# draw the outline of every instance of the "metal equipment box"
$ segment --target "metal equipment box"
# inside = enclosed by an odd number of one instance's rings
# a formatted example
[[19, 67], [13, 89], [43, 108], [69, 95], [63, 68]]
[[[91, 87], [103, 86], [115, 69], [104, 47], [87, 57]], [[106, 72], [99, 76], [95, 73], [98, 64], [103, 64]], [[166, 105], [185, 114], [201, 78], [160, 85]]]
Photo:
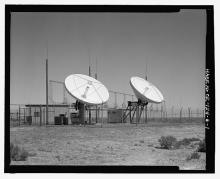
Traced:
[[124, 110], [122, 109], [111, 109], [109, 110], [108, 111], [108, 123], [122, 123], [122, 119]]
[[54, 124], [57, 125], [62, 125], [62, 120], [60, 116], [55, 116], [54, 119]]

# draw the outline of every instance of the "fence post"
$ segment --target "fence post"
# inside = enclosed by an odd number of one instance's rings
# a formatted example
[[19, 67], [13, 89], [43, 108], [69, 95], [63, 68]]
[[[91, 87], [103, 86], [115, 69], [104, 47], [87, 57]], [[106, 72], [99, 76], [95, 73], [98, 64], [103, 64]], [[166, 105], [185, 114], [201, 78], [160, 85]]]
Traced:
[[19, 119], [19, 127], [20, 125], [20, 104], [19, 107], [19, 117], [18, 115]]
[[190, 115], [190, 106], [188, 109], [189, 121], [190, 119], [191, 116]]
[[43, 122], [45, 125], [45, 108], [43, 108]]
[[118, 93], [114, 92], [115, 98], [115, 108], [117, 108], [117, 94]]
[[127, 95], [123, 94], [123, 101], [122, 108], [125, 108], [126, 106], [126, 96]]
[[40, 127], [42, 124], [42, 115], [41, 104], [40, 107]]
[[174, 107], [172, 105], [171, 112], [171, 118], [175, 118], [174, 113]]
[[24, 110], [24, 123], [26, 123], [25, 119], [26, 117], [25, 111], [26, 113], [25, 107]]
[[154, 121], [154, 112], [153, 105], [151, 105], [151, 115], [152, 115], [151, 117]]
[[181, 123], [182, 115], [182, 107], [180, 110], [180, 121]]
[[[19, 121], [19, 114], [17, 110], [16, 115], [17, 113], [17, 118], [16, 123], [17, 121], [18, 120]], [[18, 121], [18, 123], [19, 126], [19, 122]]]
[[95, 112], [96, 110], [96, 115], [95, 120], [97, 125], [98, 120], [97, 122], [98, 116], [98, 109], [96, 104]]
[[147, 120], [149, 116], [148, 115], [148, 111], [147, 106], [146, 104], [145, 113], [145, 123], [147, 123]]
[[35, 108], [34, 115], [34, 120], [36, 125], [36, 106]]
[[102, 103], [102, 107], [101, 120], [101, 127], [102, 129], [103, 121], [103, 105]]

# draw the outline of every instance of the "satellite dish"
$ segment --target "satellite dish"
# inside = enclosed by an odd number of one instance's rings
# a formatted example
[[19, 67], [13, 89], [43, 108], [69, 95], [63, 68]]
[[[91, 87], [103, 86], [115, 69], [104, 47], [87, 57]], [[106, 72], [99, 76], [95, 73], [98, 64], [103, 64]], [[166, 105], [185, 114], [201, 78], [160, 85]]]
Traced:
[[135, 94], [138, 99], [144, 102], [155, 103], [160, 103], [164, 101], [163, 95], [162, 94], [153, 84], [142, 78], [138, 77], [132, 77], [130, 80], [130, 84]]
[[109, 93], [107, 89], [102, 83], [95, 79], [89, 76], [81, 74], [71, 74], [73, 75], [69, 75], [65, 80], [65, 86], [67, 90], [70, 94], [72, 96], [81, 102], [87, 104], [92, 105], [96, 105], [106, 103], [109, 98]]

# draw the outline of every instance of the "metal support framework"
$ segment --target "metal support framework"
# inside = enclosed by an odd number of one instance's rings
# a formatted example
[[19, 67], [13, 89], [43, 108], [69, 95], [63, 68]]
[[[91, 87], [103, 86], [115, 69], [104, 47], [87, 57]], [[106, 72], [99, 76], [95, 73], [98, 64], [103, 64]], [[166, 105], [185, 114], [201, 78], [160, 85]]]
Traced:
[[144, 107], [143, 105], [139, 105], [141, 106], [137, 106], [137, 110], [139, 110], [140, 107], [139, 115], [137, 119], [136, 120], [136, 126], [139, 122], [140, 124], [140, 120]]
[[[133, 123], [134, 116], [136, 112], [136, 111], [140, 109], [140, 113], [137, 119], [136, 120], [136, 124], [140, 122], [141, 115], [144, 109], [144, 107], [149, 103], [144, 103], [140, 101], [134, 101], [136, 102], [130, 101], [128, 101], [128, 105], [122, 117], [122, 122], [124, 123], [127, 117], [129, 116], [130, 120], [130, 123]], [[132, 114], [133, 111], [133, 116]]]
[[146, 124], [148, 120], [148, 116], [147, 112], [148, 108], [147, 110], [147, 106], [146, 104], [145, 113], [145, 122]]

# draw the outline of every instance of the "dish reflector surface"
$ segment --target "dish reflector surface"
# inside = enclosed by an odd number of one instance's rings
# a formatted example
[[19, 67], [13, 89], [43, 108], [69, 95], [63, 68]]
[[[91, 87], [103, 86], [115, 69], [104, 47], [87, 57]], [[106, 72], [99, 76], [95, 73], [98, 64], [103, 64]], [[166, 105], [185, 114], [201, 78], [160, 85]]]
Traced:
[[130, 80], [130, 84], [137, 98], [141, 100], [142, 101], [153, 103], [161, 103], [164, 99], [164, 98], [162, 94], [153, 84], [142, 78], [138, 77], [132, 77]]
[[106, 102], [109, 98], [109, 93], [107, 89], [102, 83], [95, 79], [89, 76], [81, 74], [71, 74], [73, 75], [69, 75], [65, 80], [65, 86], [69, 93], [75, 98], [83, 103], [89, 104], [92, 105], [102, 104]]

